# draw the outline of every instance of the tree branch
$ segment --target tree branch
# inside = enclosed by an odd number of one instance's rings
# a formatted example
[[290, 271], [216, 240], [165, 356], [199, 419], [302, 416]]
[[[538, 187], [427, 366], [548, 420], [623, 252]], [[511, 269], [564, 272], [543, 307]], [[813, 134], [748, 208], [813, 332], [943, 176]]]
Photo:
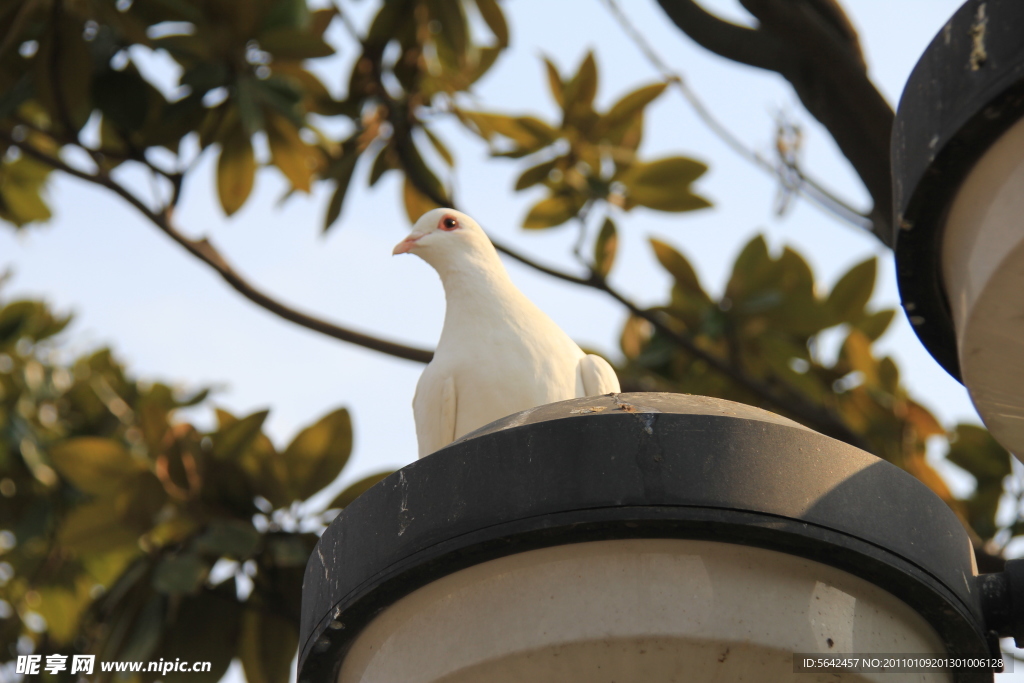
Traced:
[[[565, 281], [599, 290], [612, 297], [635, 315], [645, 319], [687, 352], [706, 363], [755, 395], [775, 406], [791, 413], [820, 432], [866, 450], [866, 442], [829, 411], [823, 407], [807, 401], [793, 392], [781, 393], [772, 387], [746, 374], [726, 361], [699, 347], [692, 337], [682, 334], [671, 328], [653, 311], [642, 309], [610, 286], [606, 280], [591, 269], [589, 277], [578, 277], [540, 264], [491, 238], [497, 250], [538, 271]], [[438, 205], [456, 208], [452, 199], [440, 195], [416, 174], [407, 172], [406, 177], [418, 191]]]
[[672, 21], [697, 43], [706, 49], [727, 59], [767, 70], [778, 71], [782, 68], [781, 56], [784, 50], [775, 37], [764, 31], [741, 26], [724, 20], [712, 14], [691, 0], [659, 0], [659, 4]]
[[169, 210], [156, 212], [123, 186], [105, 174], [91, 174], [72, 167], [61, 160], [22, 142], [15, 141], [8, 133], [0, 131], [0, 137], [10, 145], [18, 147], [24, 154], [76, 178], [105, 187], [129, 203], [174, 241], [212, 268], [233, 288], [251, 301], [284, 319], [334, 338], [397, 357], [428, 364], [433, 355], [432, 351], [408, 346], [384, 340], [339, 326], [309, 315], [283, 304], [255, 287], [239, 274], [215, 247], [206, 239], [193, 240], [179, 232], [172, 222]]
[[[630, 37], [641, 52], [668, 83], [676, 88], [708, 128], [736, 153], [773, 176], [788, 190], [796, 191], [813, 204], [843, 221], [865, 230], [871, 230], [872, 222], [870, 218], [855, 209], [796, 166], [788, 165], [780, 167], [745, 145], [741, 140], [719, 121], [692, 89], [688, 86], [684, 77], [677, 71], [672, 70], [636, 29], [615, 0], [604, 0], [606, 5], [625, 33]], [[754, 31], [741, 27], [735, 27], [743, 31]]]
[[758, 29], [747, 29], [722, 20], [705, 11], [693, 0], [657, 0], [672, 21], [697, 43], [723, 57], [778, 73], [789, 81], [806, 108], [830, 133], [865, 185], [875, 204], [870, 214], [874, 236], [891, 247], [891, 195], [890, 138], [894, 115], [892, 109], [868, 77], [856, 34], [836, 0], [742, 0], [742, 5], [760, 21]]

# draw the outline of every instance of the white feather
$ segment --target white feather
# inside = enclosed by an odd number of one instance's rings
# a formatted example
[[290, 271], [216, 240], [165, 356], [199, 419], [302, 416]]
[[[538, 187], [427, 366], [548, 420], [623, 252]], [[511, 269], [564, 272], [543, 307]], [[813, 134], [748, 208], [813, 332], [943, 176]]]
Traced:
[[[619, 383], [611, 366], [599, 356], [585, 354], [552, 320], [523, 295], [510, 280], [492, 244], [475, 221], [467, 215], [448, 209], [435, 209], [419, 219], [409, 237], [395, 248], [395, 253], [411, 252], [423, 258], [439, 273], [445, 290], [447, 308], [443, 329], [434, 356], [418, 382], [413, 404], [420, 458], [434, 452], [463, 435], [507, 415], [544, 404], [577, 397], [619, 392]], [[445, 219], [454, 219], [457, 227], [450, 230], [440, 227]]]

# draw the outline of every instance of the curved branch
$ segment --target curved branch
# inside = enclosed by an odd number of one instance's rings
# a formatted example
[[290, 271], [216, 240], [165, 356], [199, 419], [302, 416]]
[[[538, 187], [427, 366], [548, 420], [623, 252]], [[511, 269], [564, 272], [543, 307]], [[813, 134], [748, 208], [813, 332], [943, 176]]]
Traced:
[[[605, 4], [622, 29], [665, 80], [677, 89], [697, 115], [714, 134], [736, 153], [776, 178], [786, 189], [795, 191], [824, 211], [859, 228], [871, 231], [873, 223], [870, 217], [858, 211], [796, 166], [785, 167], [787, 173], [757, 152], [747, 147], [741, 140], [719, 121], [705, 104], [689, 86], [682, 75], [668, 66], [633, 25], [615, 0], [604, 0]], [[741, 27], [735, 27], [744, 31], [754, 31]], [[792, 183], [793, 175], [800, 182]]]
[[836, 0], [742, 0], [742, 4], [759, 22], [758, 29], [749, 29], [726, 22], [705, 11], [693, 0], [657, 0], [671, 20], [695, 42], [723, 57], [778, 73], [788, 80], [806, 108], [829, 132], [860, 177], [875, 203], [870, 215], [874, 235], [889, 247], [892, 241], [890, 143], [894, 111], [868, 77], [856, 34]]
[[783, 46], [779, 45], [777, 39], [767, 32], [734, 24], [712, 14], [691, 0], [659, 0], [659, 4], [674, 24], [704, 48], [727, 59], [767, 70], [779, 71], [782, 67]]
[[239, 274], [215, 247], [205, 238], [197, 240], [189, 238], [178, 231], [171, 220], [170, 211], [156, 212], [124, 187], [105, 174], [94, 175], [75, 168], [62, 161], [23, 142], [15, 141], [7, 132], [0, 132], [0, 137], [10, 145], [18, 147], [23, 153], [56, 169], [75, 177], [107, 188], [128, 202], [175, 242], [213, 269], [233, 288], [251, 301], [284, 319], [334, 338], [393, 356], [428, 364], [433, 355], [432, 351], [408, 346], [381, 339], [316, 318], [283, 304], [255, 287]]

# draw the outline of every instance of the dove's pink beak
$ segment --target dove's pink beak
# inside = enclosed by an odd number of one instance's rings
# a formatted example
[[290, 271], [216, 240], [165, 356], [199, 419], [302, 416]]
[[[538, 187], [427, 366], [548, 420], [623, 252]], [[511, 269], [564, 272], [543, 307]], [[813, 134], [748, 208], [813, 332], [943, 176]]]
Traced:
[[410, 252], [415, 245], [417, 241], [425, 235], [425, 233], [413, 232], [401, 242], [396, 245], [393, 250], [393, 255]]

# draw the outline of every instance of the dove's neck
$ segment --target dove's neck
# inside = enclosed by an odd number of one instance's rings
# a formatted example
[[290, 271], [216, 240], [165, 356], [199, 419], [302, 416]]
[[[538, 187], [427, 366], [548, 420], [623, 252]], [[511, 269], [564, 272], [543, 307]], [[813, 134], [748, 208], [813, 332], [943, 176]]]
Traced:
[[495, 252], [471, 255], [453, 264], [447, 264], [437, 269], [441, 278], [446, 297], [446, 310], [443, 335], [445, 331], [472, 329], [483, 321], [498, 317], [502, 318], [528, 304], [525, 298], [513, 284]]

